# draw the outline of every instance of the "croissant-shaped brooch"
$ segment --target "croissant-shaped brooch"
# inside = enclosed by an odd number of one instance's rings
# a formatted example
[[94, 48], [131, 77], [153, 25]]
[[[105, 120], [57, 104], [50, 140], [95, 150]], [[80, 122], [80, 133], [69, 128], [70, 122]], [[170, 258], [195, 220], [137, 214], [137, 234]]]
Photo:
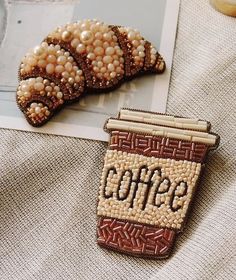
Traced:
[[18, 106], [23, 112], [29, 123], [34, 126], [40, 126], [47, 122], [53, 115], [67, 103], [78, 100], [82, 94], [86, 94], [92, 92], [101, 92], [110, 91], [120, 86], [122, 82], [129, 80], [139, 75], [147, 73], [162, 73], [165, 69], [165, 62], [152, 44], [144, 39], [136, 29], [110, 25], [104, 23], [96, 20], [84, 20], [82, 21], [68, 24], [63, 27], [59, 27], [45, 38], [42, 43], [26, 54], [22, 60], [19, 71], [19, 78], [20, 82], [17, 91], [16, 98]]

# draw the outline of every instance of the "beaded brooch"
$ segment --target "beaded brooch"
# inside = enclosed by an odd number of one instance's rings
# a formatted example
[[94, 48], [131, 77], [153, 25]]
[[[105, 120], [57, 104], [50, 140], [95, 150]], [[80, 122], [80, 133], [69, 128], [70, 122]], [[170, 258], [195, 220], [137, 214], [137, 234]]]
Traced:
[[86, 20], [68, 24], [66, 26], [60, 27], [48, 35], [41, 44], [28, 52], [22, 60], [19, 71], [19, 77], [20, 83], [17, 89], [16, 100], [19, 107], [21, 109], [29, 123], [34, 126], [40, 126], [47, 122], [56, 112], [69, 102], [76, 101], [83, 94], [91, 92], [101, 92], [110, 91], [121, 85], [121, 83], [142, 74], [149, 73], [154, 73], [161, 74], [165, 69], [165, 62], [155, 48], [141, 36], [139, 31], [131, 28], [110, 25], [94, 20]]
[[98, 217], [97, 234], [97, 241], [100, 246], [128, 254], [141, 257], [162, 258], [168, 257], [173, 247], [176, 235], [183, 230], [190, 207], [208, 152], [219, 145], [219, 136], [210, 132], [210, 123], [205, 121], [135, 110], [121, 109], [118, 119], [110, 118], [105, 125], [105, 129], [110, 135], [109, 147], [105, 155], [101, 181], [99, 190], [97, 212]]

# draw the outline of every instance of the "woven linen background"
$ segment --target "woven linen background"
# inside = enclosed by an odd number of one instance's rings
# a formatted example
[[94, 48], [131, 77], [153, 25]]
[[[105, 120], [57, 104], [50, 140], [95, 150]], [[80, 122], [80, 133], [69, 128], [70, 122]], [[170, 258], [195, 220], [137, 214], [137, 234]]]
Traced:
[[211, 154], [196, 199], [191, 217], [183, 234], [179, 235], [171, 258], [166, 260], [144, 260], [118, 254], [99, 248], [96, 244], [96, 200], [102, 166], [102, 161], [107, 145], [101, 142], [0, 129], [0, 280], [51, 279], [129, 279], [133, 280], [160, 279], [236, 279], [236, 254], [236, 204], [235, 187], [236, 152], [235, 148], [236, 118], [236, 19], [225, 16], [213, 10], [207, 0], [183, 0], [181, 4], [176, 45], [167, 111], [168, 113], [211, 120], [213, 131], [221, 135], [221, 142], [218, 150]]

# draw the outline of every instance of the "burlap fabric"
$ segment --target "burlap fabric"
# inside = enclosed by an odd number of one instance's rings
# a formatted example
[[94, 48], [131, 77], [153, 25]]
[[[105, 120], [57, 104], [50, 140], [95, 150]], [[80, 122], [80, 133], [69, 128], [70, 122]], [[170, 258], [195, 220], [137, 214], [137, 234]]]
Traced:
[[236, 271], [235, 253], [236, 249], [235, 235], [236, 231], [235, 162], [236, 86], [236, 21], [213, 10], [209, 5], [207, 0], [182, 0], [181, 5], [177, 38], [168, 104], [168, 113], [211, 120], [213, 126], [213, 130], [221, 135], [221, 143], [218, 149], [210, 156], [187, 228], [177, 241], [173, 255], [170, 259], [157, 261], [134, 258], [107, 251], [97, 247], [95, 235], [96, 229], [96, 199], [103, 158], [107, 145], [101, 142], [6, 130], [0, 130], [1, 143], [0, 148], [0, 280], [43, 279], [169, 279], [235, 279]]

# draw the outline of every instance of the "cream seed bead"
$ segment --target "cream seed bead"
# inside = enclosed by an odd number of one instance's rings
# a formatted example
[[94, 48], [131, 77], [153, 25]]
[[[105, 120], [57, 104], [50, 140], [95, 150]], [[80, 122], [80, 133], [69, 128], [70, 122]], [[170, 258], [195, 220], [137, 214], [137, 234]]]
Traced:
[[62, 65], [57, 65], [55, 68], [55, 73], [59, 74], [63, 72], [65, 69]]
[[37, 56], [39, 56], [43, 54], [44, 50], [41, 46], [36, 46], [33, 51], [33, 53]]
[[107, 47], [105, 51], [105, 54], [109, 56], [114, 54], [115, 53], [115, 49], [112, 47]]
[[101, 68], [103, 67], [103, 62], [102, 61], [98, 61], [97, 64], [98, 67]]
[[73, 61], [74, 63], [74, 60], [72, 56], [69, 56], [67, 59], [67, 61], [72, 63]]
[[103, 38], [105, 41], [109, 41], [108, 42], [112, 40], [112, 37], [110, 33], [105, 33], [103, 34]]
[[62, 34], [62, 39], [65, 41], [69, 41], [71, 39], [72, 35], [73, 34], [69, 31], [64, 31]]
[[82, 70], [78, 70], [77, 73], [79, 76], [82, 76], [83, 74]]
[[69, 83], [72, 84], [74, 83], [74, 78], [70, 77], [68, 80]]
[[102, 47], [103, 46], [103, 42], [100, 40], [96, 39], [93, 43], [94, 46], [97, 47]]
[[44, 89], [44, 87], [43, 83], [39, 82], [36, 82], [34, 85], [34, 89], [38, 91], [40, 91]]
[[113, 64], [109, 63], [111, 64], [108, 64], [107, 69], [108, 67], [108, 70], [112, 72], [112, 70], [113, 72], [115, 68]]
[[69, 62], [68, 61], [65, 65], [65, 67], [66, 71], [70, 72], [72, 69], [72, 64]]
[[137, 48], [138, 51], [143, 52], [144, 52], [145, 48], [143, 47], [145, 46], [139, 45]]
[[105, 49], [109, 47], [110, 46], [108, 42], [104, 42], [103, 45], [104, 50]]
[[44, 68], [45, 68], [47, 64], [48, 63], [44, 60], [40, 59], [37, 64], [39, 66], [37, 67]]
[[103, 57], [101, 56], [97, 56], [96, 59], [97, 63], [99, 61], [102, 61]]
[[102, 67], [100, 70], [101, 73], [106, 73], [106, 71], [107, 71], [105, 67]]
[[[59, 56], [57, 59], [57, 63], [63, 65], [66, 63], [67, 59], [64, 55], [63, 56]], [[50, 62], [52, 62], [51, 60]]]
[[47, 92], [51, 92], [52, 91], [52, 87], [50, 86], [46, 86], [45, 89]]
[[93, 60], [96, 58], [95, 54], [93, 53], [89, 53], [87, 56], [88, 59]]
[[30, 56], [32, 57], [28, 57], [27, 62], [30, 66], [34, 66], [37, 65], [37, 61], [34, 57]]
[[94, 49], [94, 53], [97, 55], [102, 56], [104, 53], [104, 49], [101, 47], [97, 47]]
[[94, 37], [92, 32], [87, 30], [83, 31], [80, 35], [80, 38], [81, 42], [86, 43], [84, 44], [88, 44], [92, 42]]
[[84, 44], [80, 44], [76, 47], [76, 51], [81, 54], [82, 53], [84, 53], [86, 49]]
[[56, 95], [58, 99], [61, 99], [63, 96], [62, 92], [59, 91], [59, 93], [58, 91]]
[[96, 32], [95, 37], [96, 39], [101, 40], [103, 38], [103, 34], [100, 32]]
[[67, 71], [63, 71], [65, 72], [62, 72], [62, 77], [66, 79], [70, 78], [69, 77], [69, 73]]
[[97, 73], [99, 72], [99, 68], [96, 66], [94, 66], [93, 69], [94, 72]]
[[76, 75], [75, 78], [75, 82], [80, 82], [81, 81], [81, 77], [78, 75]]
[[54, 65], [50, 63], [49, 64], [48, 63], [46, 67], [46, 71], [48, 74], [52, 74], [54, 71]]
[[34, 80], [37, 82], [43, 82], [43, 78], [42, 77], [38, 77]]
[[131, 41], [135, 39], [136, 37], [136, 36], [135, 32], [131, 31], [130, 31], [127, 36], [130, 41], [131, 39]]
[[107, 55], [103, 57], [103, 61], [106, 65], [107, 64], [111, 63], [113, 59], [111, 58], [113, 57]]
[[110, 75], [111, 78], [115, 78], [116, 76], [116, 72], [111, 72]]
[[29, 98], [31, 95], [31, 93], [26, 91], [25, 93], [24, 91], [24, 97]]

